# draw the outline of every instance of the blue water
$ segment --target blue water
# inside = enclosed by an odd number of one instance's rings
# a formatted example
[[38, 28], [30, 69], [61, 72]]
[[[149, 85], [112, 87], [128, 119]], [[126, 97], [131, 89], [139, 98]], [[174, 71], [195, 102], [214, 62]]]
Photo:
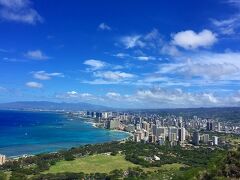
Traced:
[[42, 112], [34, 112], [12, 111], [0, 111], [0, 154], [4, 154], [8, 156], [17, 156], [25, 154], [34, 154], [46, 152], [53, 152], [58, 150], [86, 144], [90, 144], [113, 141], [122, 139], [128, 137], [128, 134], [122, 132], [110, 131], [103, 129], [96, 128], [80, 119], [73, 120], [69, 120], [66, 116], [62, 114]]

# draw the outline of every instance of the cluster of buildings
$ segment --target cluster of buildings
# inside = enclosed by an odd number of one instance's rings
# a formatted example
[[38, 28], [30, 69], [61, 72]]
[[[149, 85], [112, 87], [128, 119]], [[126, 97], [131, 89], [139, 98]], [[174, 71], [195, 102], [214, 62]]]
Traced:
[[[204, 144], [211, 145], [215, 145], [215, 146], [219, 145], [219, 137], [217, 136], [212, 136], [211, 140], [210, 137], [210, 135], [208, 134], [204, 134], [200, 135], [199, 131], [194, 131], [193, 134], [192, 140], [192, 144], [197, 145]], [[223, 143], [223, 140], [221, 140], [221, 143]]]
[[176, 144], [184, 145], [189, 144], [196, 145], [213, 145], [218, 146], [220, 142], [224, 142], [219, 137], [211, 135], [211, 132], [218, 132], [233, 133], [240, 134], [240, 126], [234, 126], [223, 123], [216, 120], [210, 119], [201, 118], [194, 116], [191, 118], [185, 119], [181, 116], [167, 115], [163, 117], [155, 113], [147, 113], [113, 112], [91, 112], [81, 112], [81, 116], [83, 116], [95, 119], [99, 124], [108, 129], [114, 129], [123, 130], [129, 132], [133, 134], [133, 141], [139, 142], [141, 141], [151, 143], [157, 143], [161, 145], [168, 143], [171, 145], [178, 145]]

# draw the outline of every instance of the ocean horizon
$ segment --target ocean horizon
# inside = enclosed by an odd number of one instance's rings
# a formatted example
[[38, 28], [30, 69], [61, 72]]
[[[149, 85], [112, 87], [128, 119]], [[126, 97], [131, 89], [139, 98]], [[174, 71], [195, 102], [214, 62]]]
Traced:
[[83, 145], [88, 144], [105, 143], [103, 142], [117, 141], [128, 137], [130, 135], [128, 133], [117, 131], [111, 131], [104, 129], [94, 127], [91, 123], [87, 123], [83, 119], [79, 118], [72, 119], [68, 117], [64, 113], [46, 112], [19, 111], [5, 110], [0, 110], [0, 153], [10, 157], [43, 153], [55, 152], [60, 150]]

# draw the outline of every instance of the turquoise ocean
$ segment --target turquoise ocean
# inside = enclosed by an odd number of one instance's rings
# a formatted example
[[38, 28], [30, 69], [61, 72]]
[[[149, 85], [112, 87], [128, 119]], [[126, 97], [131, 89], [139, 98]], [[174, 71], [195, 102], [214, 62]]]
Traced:
[[0, 154], [4, 154], [8, 156], [20, 156], [26, 154], [35, 154], [49, 152], [54, 152], [60, 150], [78, 146], [86, 144], [91, 144], [107, 142], [120, 140], [128, 137], [129, 135], [126, 133], [118, 131], [111, 131], [103, 129], [93, 127], [91, 123], [87, 123], [82, 119], [70, 119], [65, 115], [61, 113], [45, 112], [37, 112], [15, 111], [0, 111]]

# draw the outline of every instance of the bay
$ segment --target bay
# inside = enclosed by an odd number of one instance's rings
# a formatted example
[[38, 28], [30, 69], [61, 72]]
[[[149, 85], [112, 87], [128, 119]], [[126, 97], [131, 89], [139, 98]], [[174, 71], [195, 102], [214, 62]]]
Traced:
[[90, 124], [81, 119], [70, 120], [66, 115], [58, 113], [48, 112], [36, 112], [14, 111], [0, 111], [0, 153], [9, 156], [20, 156], [26, 154], [35, 154], [49, 152], [54, 152], [59, 150], [78, 146], [86, 144], [91, 144], [107, 142], [120, 140], [128, 137], [129, 135], [127, 133], [116, 131], [110, 131], [105, 129], [95, 128]]

